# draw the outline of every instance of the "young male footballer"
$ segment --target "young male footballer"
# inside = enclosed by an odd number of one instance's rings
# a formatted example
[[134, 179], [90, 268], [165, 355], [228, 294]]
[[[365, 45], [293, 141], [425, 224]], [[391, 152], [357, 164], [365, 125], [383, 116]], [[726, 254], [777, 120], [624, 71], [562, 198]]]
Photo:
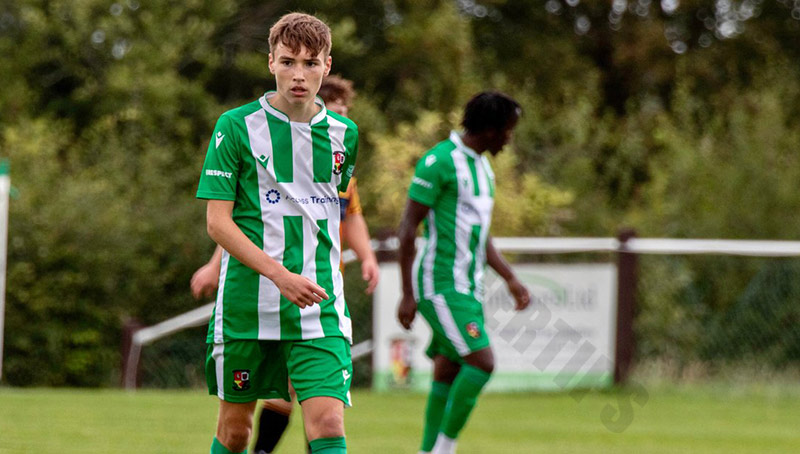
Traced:
[[197, 197], [207, 200], [207, 229], [212, 239], [223, 249], [215, 310], [209, 324], [206, 375], [210, 393], [219, 396], [220, 406], [216, 433], [210, 453], [245, 453], [252, 429], [253, 412], [258, 399], [281, 398], [289, 401], [288, 382], [290, 378], [302, 408], [306, 432], [313, 454], [346, 454], [343, 414], [345, 405], [350, 405], [349, 391], [352, 369], [350, 350], [352, 331], [339, 268], [341, 249], [339, 234], [340, 213], [338, 192], [345, 190], [353, 172], [358, 146], [358, 130], [351, 120], [327, 110], [315, 97], [331, 66], [331, 38], [328, 26], [311, 15], [295, 13], [284, 15], [270, 30], [269, 69], [276, 79], [276, 90], [250, 103], [223, 114], [217, 122], [201, 176]]
[[[398, 308], [398, 320], [408, 330], [418, 310], [434, 332], [427, 353], [434, 363], [432, 388], [428, 398], [420, 453], [455, 454], [456, 441], [494, 368], [494, 358], [484, 326], [482, 277], [485, 265], [489, 265], [505, 280], [519, 310], [526, 308], [531, 300], [528, 291], [494, 247], [489, 232], [495, 192], [494, 175], [485, 153], [497, 155], [510, 140], [521, 113], [519, 103], [499, 92], [483, 92], [474, 96], [466, 105], [462, 122], [463, 133], [453, 131], [448, 139], [436, 145], [419, 160], [409, 189], [408, 200], [398, 233], [400, 244], [399, 254], [403, 295]], [[414, 255], [417, 226], [424, 220], [426, 245]]]

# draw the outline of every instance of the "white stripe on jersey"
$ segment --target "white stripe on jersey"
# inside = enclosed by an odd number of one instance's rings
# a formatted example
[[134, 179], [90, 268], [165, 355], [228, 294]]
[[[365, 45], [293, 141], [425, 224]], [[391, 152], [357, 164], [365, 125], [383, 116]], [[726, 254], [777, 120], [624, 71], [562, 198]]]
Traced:
[[442, 295], [436, 294], [431, 299], [439, 321], [441, 323], [446, 335], [460, 356], [465, 356], [471, 352], [459, 329], [455, 321], [451, 311]]
[[230, 254], [223, 248], [220, 267], [220, 272], [218, 284], [218, 288], [214, 314], [214, 342], [223, 342], [223, 298], [227, 273], [227, 269], [229, 264]]
[[[290, 122], [293, 160], [293, 182], [285, 185], [317, 190], [321, 189], [321, 185], [315, 185], [313, 181], [313, 145], [311, 135], [311, 127], [308, 123]], [[318, 243], [317, 236], [320, 229], [315, 220], [328, 218], [328, 213], [325, 209], [319, 210], [314, 208], [324, 208], [316, 204], [307, 204], [306, 214], [303, 218], [302, 228], [303, 242], [303, 265], [301, 275], [316, 283], [317, 265], [315, 260], [305, 260], [309, 257], [315, 257]], [[324, 337], [320, 317], [321, 307], [317, 304], [300, 309], [300, 325], [303, 339], [311, 339]]]
[[435, 294], [433, 270], [434, 263], [436, 256], [437, 238], [437, 234], [435, 213], [432, 208], [428, 213], [428, 239], [424, 251], [425, 257], [422, 262], [423, 272], [423, 287], [422, 292], [426, 300], [429, 299]]
[[421, 296], [421, 289], [419, 288], [419, 284], [418, 279], [424, 253], [427, 249], [427, 240], [422, 239], [422, 243], [419, 247], [414, 259], [412, 271], [412, 288], [414, 300], [418, 302]]
[[469, 269], [473, 256], [470, 245], [473, 224], [477, 224], [478, 219], [473, 219], [474, 212], [470, 210], [471, 206], [469, 199], [473, 197], [474, 186], [471, 172], [465, 155], [458, 146], [451, 153], [455, 168], [458, 194], [458, 199], [456, 207], [455, 252], [453, 271], [454, 285], [457, 292], [466, 294], [470, 293]]
[[[274, 189], [270, 184], [274, 181], [273, 152], [270, 132], [267, 121], [266, 114], [263, 110], [259, 110], [245, 118], [251, 148], [254, 158], [257, 162], [255, 166], [257, 170], [259, 190], [258, 197], [261, 209], [261, 217], [264, 223], [263, 239], [263, 250], [271, 257], [280, 263], [282, 262], [284, 241], [283, 216], [270, 216], [270, 210], [274, 210], [273, 205], [266, 201], [265, 196], [270, 189]], [[280, 292], [273, 281], [262, 275], [259, 278], [258, 301], [258, 339], [280, 339], [281, 334], [280, 317]], [[258, 163], [260, 156], [267, 156], [267, 169]]]
[[479, 242], [475, 256], [475, 293], [476, 297], [479, 301], [483, 301], [483, 281], [484, 269], [486, 261], [486, 244], [492, 220], [491, 217], [494, 199], [491, 197], [490, 186], [490, 180], [494, 178], [491, 166], [486, 156], [481, 156], [480, 160], [476, 160], [476, 167], [480, 190], [479, 210], [481, 217], [485, 217], [482, 221], [483, 228], [481, 229]]

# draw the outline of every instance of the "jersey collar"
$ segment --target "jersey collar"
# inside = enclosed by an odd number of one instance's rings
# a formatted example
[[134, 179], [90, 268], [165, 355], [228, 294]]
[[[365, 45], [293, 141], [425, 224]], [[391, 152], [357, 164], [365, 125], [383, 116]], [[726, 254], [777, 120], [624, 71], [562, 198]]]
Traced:
[[474, 157], [480, 159], [481, 157], [479, 153], [464, 144], [460, 134], [456, 131], [452, 130], [450, 134], [450, 139], [456, 146], [460, 150], [466, 154]]
[[[275, 91], [267, 91], [259, 100], [261, 105], [268, 113], [281, 120], [288, 123], [302, 123], [291, 121], [288, 116], [288, 115], [273, 107], [268, 100], [277, 94]], [[323, 120], [327, 115], [327, 110], [324, 103], [320, 97], [316, 95], [315, 99], [315, 103], [321, 107], [320, 111], [312, 117], [311, 121], [307, 124], [313, 125]]]

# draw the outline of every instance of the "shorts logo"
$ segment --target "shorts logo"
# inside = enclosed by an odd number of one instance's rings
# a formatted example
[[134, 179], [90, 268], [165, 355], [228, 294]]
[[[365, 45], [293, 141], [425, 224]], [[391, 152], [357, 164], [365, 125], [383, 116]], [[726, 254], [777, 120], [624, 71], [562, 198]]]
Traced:
[[481, 336], [481, 332], [476, 322], [471, 322], [466, 325], [466, 330], [468, 335], [473, 338], [476, 339], [480, 337]]
[[344, 152], [340, 151], [335, 151], [333, 154], [333, 173], [336, 175], [340, 175], [343, 170], [345, 160], [345, 156]]
[[350, 380], [351, 375], [346, 369], [341, 371], [344, 379], [344, 382], [342, 383], [346, 383], [349, 378]]
[[250, 389], [250, 385], [249, 370], [233, 370], [233, 391], [244, 391]]
[[275, 204], [279, 202], [281, 198], [281, 196], [279, 192], [278, 191], [274, 189], [270, 189], [266, 194], [266, 198], [267, 202], [271, 204]]

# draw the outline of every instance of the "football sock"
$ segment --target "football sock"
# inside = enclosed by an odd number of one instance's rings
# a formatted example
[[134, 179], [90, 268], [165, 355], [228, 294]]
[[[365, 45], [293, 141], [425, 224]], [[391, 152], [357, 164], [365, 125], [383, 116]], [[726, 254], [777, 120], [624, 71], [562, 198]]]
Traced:
[[431, 454], [455, 454], [456, 444], [456, 440], [452, 439], [448, 437], [444, 434], [440, 433], [438, 437], [436, 442], [436, 446]]
[[451, 439], [456, 439], [459, 433], [466, 423], [469, 416], [477, 401], [478, 396], [490, 378], [491, 374], [468, 364], [464, 364], [461, 368], [454, 381], [451, 389], [442, 422], [440, 431], [445, 435]]
[[265, 453], [272, 453], [279, 441], [289, 422], [289, 415], [266, 407], [262, 411], [259, 420], [259, 427], [256, 441], [254, 447], [254, 452], [258, 453], [262, 451]]
[[333, 438], [320, 438], [310, 441], [311, 451], [314, 454], [347, 454], [345, 437], [335, 437]]
[[428, 398], [425, 415], [425, 421], [422, 444], [420, 450], [422, 452], [430, 452], [435, 444], [440, 428], [451, 387], [448, 383], [433, 381], [431, 390]]
[[242, 454], [246, 453], [246, 450], [241, 453], [235, 453], [226, 448], [215, 436], [210, 449], [210, 454]]

